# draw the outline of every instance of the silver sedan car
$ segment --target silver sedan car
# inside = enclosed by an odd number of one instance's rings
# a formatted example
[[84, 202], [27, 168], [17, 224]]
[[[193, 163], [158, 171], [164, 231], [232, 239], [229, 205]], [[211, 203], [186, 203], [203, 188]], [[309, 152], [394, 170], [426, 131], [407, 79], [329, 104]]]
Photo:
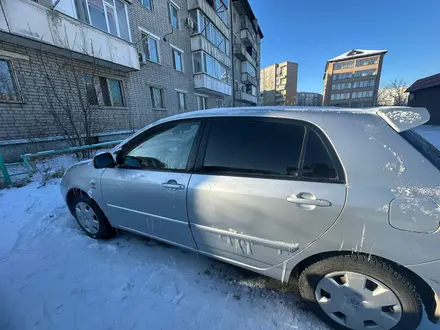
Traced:
[[117, 230], [127, 230], [204, 254], [277, 279], [284, 283], [296, 283], [301, 296], [322, 320], [336, 329], [414, 329], [419, 325], [424, 309], [431, 322], [437, 322], [440, 316], [440, 206], [440, 152], [412, 130], [430, 119], [425, 108], [389, 107], [367, 109], [255, 107], [250, 108], [218, 109], [191, 112], [163, 119], [144, 128], [107, 153], [101, 153], [92, 160], [78, 163], [65, 172], [61, 185], [62, 193], [71, 212], [87, 235], [96, 238], [110, 238]]

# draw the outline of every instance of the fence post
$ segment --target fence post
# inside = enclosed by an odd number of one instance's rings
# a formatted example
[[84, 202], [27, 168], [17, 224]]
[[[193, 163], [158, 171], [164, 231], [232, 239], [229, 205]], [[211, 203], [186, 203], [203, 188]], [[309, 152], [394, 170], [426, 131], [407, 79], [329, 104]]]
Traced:
[[26, 168], [27, 168], [29, 177], [32, 177], [34, 172], [36, 172], [36, 171], [35, 167], [31, 164], [29, 160], [29, 156], [26, 154], [22, 155], [21, 156], [21, 157]]
[[5, 182], [8, 186], [12, 184], [12, 182], [9, 174], [5, 164], [4, 161], [3, 157], [0, 154], [0, 170], [3, 176]]

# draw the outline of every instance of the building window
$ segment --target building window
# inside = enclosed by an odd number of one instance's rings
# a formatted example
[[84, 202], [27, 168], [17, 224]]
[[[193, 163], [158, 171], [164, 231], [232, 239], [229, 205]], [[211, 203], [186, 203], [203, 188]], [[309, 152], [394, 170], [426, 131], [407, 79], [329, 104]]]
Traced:
[[204, 52], [196, 52], [192, 54], [193, 58], [193, 64], [194, 74], [201, 73], [205, 73], [221, 81], [230, 85], [232, 84], [232, 80], [230, 76], [230, 70], [224, 66], [214, 58]]
[[372, 58], [368, 58], [364, 59], [356, 60], [356, 66], [361, 66], [372, 65], [378, 63], [378, 57], [374, 57]]
[[350, 68], [354, 67], [354, 62], [352, 59], [351, 61], [347, 61], [335, 63], [333, 69], [336, 70], [348, 68]]
[[207, 98], [203, 96], [197, 95], [196, 94], [197, 108], [198, 110], [202, 110], [207, 109]]
[[20, 93], [19, 92], [18, 87], [13, 71], [12, 67], [12, 63], [8, 60], [0, 59], [0, 102], [9, 101], [21, 101]]
[[150, 91], [152, 102], [152, 107], [154, 108], [163, 109], [165, 108], [164, 99], [164, 90], [161, 88], [154, 87], [150, 87]]
[[174, 5], [170, 3], [169, 4], [169, 19], [172, 26], [177, 29], [179, 28], [178, 13], [178, 8]]
[[182, 52], [177, 50], [173, 48], [172, 50], [173, 54], [173, 63], [174, 69], [178, 70], [176, 71], [184, 72], [183, 60], [183, 56]]
[[[130, 41], [129, 25], [126, 4], [120, 0], [76, 0], [76, 6], [78, 10], [78, 19], [79, 19], [95, 27], [124, 39]], [[83, 10], [87, 8], [89, 10]]]
[[219, 108], [223, 107], [223, 100], [221, 99], [216, 99], [216, 107]]
[[364, 91], [362, 92], [356, 92], [352, 93], [352, 98], [362, 98], [373, 97], [373, 91]]
[[[256, 77], [256, 70], [252, 64], [250, 62], [246, 61], [242, 61], [241, 64], [242, 73], [247, 73], [253, 77]], [[281, 84], [283, 84], [283, 82], [281, 79]], [[285, 82], [285, 79], [284, 80]]]
[[118, 80], [112, 79], [100, 78], [106, 80], [107, 84], [108, 93], [109, 97], [109, 101], [110, 101], [108, 105], [115, 106], [115, 107], [119, 106], [121, 107], [125, 105], [122, 93], [122, 82]]
[[143, 5], [147, 8], [151, 10], [152, 10], [152, 0], [140, 0]]
[[96, 89], [96, 82], [93, 76], [84, 76], [84, 84], [85, 82], [87, 100], [89, 105], [99, 105]]
[[122, 81], [114, 79], [103, 77], [96, 77], [87, 75], [84, 76], [84, 80], [86, 91], [87, 100], [89, 105], [99, 105], [117, 107], [125, 107], [125, 100], [123, 94], [123, 86]]
[[371, 87], [375, 85], [375, 80], [365, 80], [363, 81], [353, 82], [353, 88], [354, 88]]
[[336, 94], [332, 94], [331, 96], [331, 100], [340, 100], [349, 99], [350, 97], [350, 93], [340, 93]]
[[334, 74], [333, 75], [332, 80], [340, 80], [351, 79], [353, 76], [354, 75], [350, 72], [346, 72], [348, 73]]
[[257, 94], [256, 87], [252, 85], [246, 85], [246, 93], [251, 95], [256, 96]]
[[352, 86], [352, 84], [350, 83], [340, 83], [338, 84], [333, 84], [332, 86], [332, 90], [346, 89], [350, 89]]
[[178, 110], [187, 110], [186, 93], [182, 92], [177, 92], [178, 98]]
[[229, 41], [213, 24], [209, 19], [198, 10], [197, 9], [195, 17], [195, 12], [190, 13], [191, 18], [197, 23], [194, 28], [193, 33], [197, 33], [202, 35], [212, 43], [215, 47], [219, 49], [224, 53], [229, 56], [230, 50]]
[[142, 34], [142, 38], [144, 47], [144, 51], [146, 55], [147, 60], [157, 63], [160, 63], [159, 51], [159, 47], [158, 40], [150, 35], [144, 34]]
[[355, 72], [355, 77], [362, 77], [367, 76], [376, 75], [377, 72], [376, 69], [371, 69], [369, 70], [363, 70]]
[[215, 8], [218, 15], [225, 24], [228, 25], [229, 21], [228, 22], [229, 16], [228, 12], [229, 0], [215, 0]]

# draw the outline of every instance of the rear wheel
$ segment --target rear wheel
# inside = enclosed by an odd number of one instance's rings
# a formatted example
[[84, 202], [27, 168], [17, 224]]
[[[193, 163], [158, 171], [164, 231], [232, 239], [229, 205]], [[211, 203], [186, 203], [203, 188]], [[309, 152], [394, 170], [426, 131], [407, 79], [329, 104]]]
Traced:
[[73, 213], [80, 227], [85, 231], [87, 235], [93, 238], [101, 239], [113, 237], [115, 234], [115, 230], [111, 226], [106, 217], [95, 201], [93, 201], [90, 197], [83, 193], [75, 195], [72, 201], [72, 205]]
[[422, 306], [421, 301], [414, 287], [407, 278], [400, 274], [389, 264], [379, 259], [374, 258], [370, 259], [363, 255], [341, 255], [314, 263], [302, 272], [299, 279], [299, 288], [301, 296], [309, 304], [311, 309], [325, 322], [336, 329], [397, 329], [415, 330], [419, 324], [422, 316]]

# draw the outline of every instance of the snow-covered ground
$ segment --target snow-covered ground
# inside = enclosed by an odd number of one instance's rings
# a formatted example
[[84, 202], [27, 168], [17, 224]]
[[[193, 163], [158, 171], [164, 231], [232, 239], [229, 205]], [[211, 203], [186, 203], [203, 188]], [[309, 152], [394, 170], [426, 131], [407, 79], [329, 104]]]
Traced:
[[[42, 185], [42, 178], [71, 162], [70, 157], [63, 157], [55, 160], [39, 163], [40, 170], [31, 183], [23, 187], [0, 191], [0, 329], [22, 330], [29, 329], [59, 330], [70, 329], [241, 329], [327, 329], [293, 294], [280, 291], [278, 283], [263, 277], [205, 257], [128, 233], [122, 233], [114, 239], [106, 241], [96, 241], [83, 234], [64, 204], [59, 192], [59, 179], [53, 179]], [[425, 128], [419, 131], [440, 148], [440, 134], [431, 128]], [[420, 330], [437, 329], [424, 318]]]
[[293, 295], [272, 290], [277, 285], [265, 278], [184, 250], [126, 233], [107, 241], [96, 241], [84, 235], [65, 206], [59, 192], [59, 180], [54, 180], [43, 186], [36, 181], [24, 187], [0, 191], [0, 325], [0, 329], [124, 329], [326, 329], [311, 313], [305, 311], [303, 306]]

